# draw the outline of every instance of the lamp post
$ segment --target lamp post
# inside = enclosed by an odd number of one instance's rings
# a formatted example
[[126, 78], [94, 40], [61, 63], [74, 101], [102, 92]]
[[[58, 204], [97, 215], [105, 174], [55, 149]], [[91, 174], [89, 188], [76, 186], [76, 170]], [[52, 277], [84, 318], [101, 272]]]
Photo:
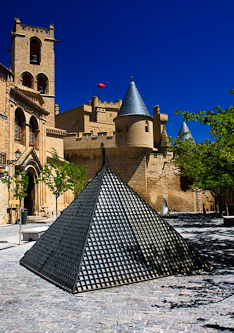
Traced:
[[[9, 175], [8, 177], [9, 169], [9, 165], [16, 165], [14, 164], [18, 161], [22, 154], [18, 148], [15, 152], [15, 159], [13, 160], [7, 160], [7, 164], [9, 164], [5, 166], [5, 173], [7, 176], [7, 180], [9, 180]], [[8, 196], [10, 200], [10, 184], [8, 184]], [[18, 223], [18, 209], [19, 204], [17, 204], [17, 225]], [[11, 205], [11, 225], [12, 223], [12, 203]], [[21, 230], [20, 233], [21, 235]]]
[[[18, 161], [22, 154], [18, 148], [15, 152], [15, 159], [13, 160], [7, 160], [7, 164], [10, 165], [10, 164], [14, 164]], [[8, 169], [9, 171], [9, 166]]]

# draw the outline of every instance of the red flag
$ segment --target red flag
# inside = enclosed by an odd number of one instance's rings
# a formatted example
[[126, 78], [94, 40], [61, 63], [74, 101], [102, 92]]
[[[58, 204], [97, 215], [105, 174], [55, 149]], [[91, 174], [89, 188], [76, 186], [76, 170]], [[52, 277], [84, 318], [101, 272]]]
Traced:
[[98, 88], [102, 88], [106, 86], [102, 83], [99, 83], [98, 86]]

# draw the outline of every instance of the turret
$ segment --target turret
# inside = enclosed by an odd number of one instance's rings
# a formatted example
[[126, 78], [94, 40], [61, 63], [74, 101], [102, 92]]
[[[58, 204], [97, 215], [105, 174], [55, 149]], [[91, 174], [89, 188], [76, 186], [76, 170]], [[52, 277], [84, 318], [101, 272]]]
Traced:
[[129, 87], [117, 116], [114, 120], [115, 124], [116, 136], [116, 142], [118, 146], [144, 147], [153, 150], [153, 119], [150, 115], [148, 110], [134, 82], [132, 76]]
[[[179, 139], [184, 141], [185, 140], [189, 139], [193, 139], [193, 137], [185, 121], [183, 121], [182, 125], [178, 134]], [[184, 134], [185, 133], [187, 134]]]
[[168, 115], [163, 113], [160, 113], [160, 110], [159, 105], [157, 105], [153, 108], [154, 112], [154, 147], [158, 149], [158, 152], [164, 152], [166, 148], [170, 145], [169, 140], [166, 130], [166, 124], [168, 120]]

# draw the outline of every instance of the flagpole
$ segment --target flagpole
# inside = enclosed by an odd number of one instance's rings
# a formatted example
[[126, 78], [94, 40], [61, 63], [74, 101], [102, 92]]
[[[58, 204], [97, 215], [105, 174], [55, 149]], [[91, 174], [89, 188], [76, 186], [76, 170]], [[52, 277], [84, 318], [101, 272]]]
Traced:
[[104, 87], [106, 86], [102, 83], [99, 83], [98, 86], [98, 101], [99, 99], [99, 89]]

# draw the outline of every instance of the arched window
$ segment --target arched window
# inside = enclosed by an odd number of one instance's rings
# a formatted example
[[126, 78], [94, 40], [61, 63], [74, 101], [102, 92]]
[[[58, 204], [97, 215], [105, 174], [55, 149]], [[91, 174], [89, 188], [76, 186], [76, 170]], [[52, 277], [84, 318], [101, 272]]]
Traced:
[[32, 74], [30, 72], [24, 71], [26, 72], [21, 73], [21, 84], [25, 86], [33, 89], [34, 87], [34, 82]]
[[29, 145], [34, 147], [35, 145], [35, 133], [32, 125], [30, 123], [29, 130]]
[[30, 43], [30, 64], [38, 64], [39, 66], [40, 62], [40, 42], [38, 40], [34, 39], [32, 39]]
[[17, 141], [21, 143], [22, 133], [22, 128], [20, 118], [18, 112], [16, 112], [15, 115], [15, 141]]
[[15, 141], [19, 142], [21, 144], [25, 144], [25, 134], [24, 136], [25, 130], [25, 118], [23, 112], [20, 108], [17, 108], [15, 112]]
[[27, 87], [32, 88], [33, 88], [33, 79], [32, 75], [28, 72], [23, 72], [25, 73], [21, 74], [22, 84]]
[[39, 74], [37, 77], [37, 90], [42, 94], [48, 94], [48, 78], [43, 74]]
[[26, 74], [23, 78], [23, 85], [29, 87], [30, 89], [31, 85], [31, 78], [27, 75]]
[[32, 116], [29, 123], [29, 145], [36, 148], [36, 143], [38, 128], [38, 124], [36, 118], [33, 116]]

